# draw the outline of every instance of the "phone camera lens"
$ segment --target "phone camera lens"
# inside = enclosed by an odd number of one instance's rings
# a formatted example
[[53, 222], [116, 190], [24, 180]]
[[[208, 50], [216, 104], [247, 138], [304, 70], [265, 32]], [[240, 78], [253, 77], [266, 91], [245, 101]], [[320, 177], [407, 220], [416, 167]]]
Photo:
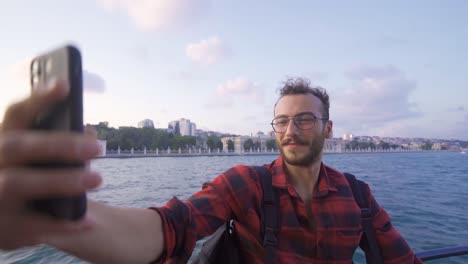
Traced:
[[34, 74], [40, 74], [40, 64], [38, 60], [34, 60], [32, 63], [31, 70], [33, 75]]
[[32, 76], [32, 87], [36, 87], [36, 86], [39, 82], [39, 76], [35, 74]]
[[52, 61], [52, 59], [48, 58], [45, 63], [45, 72], [46, 74], [51, 72], [53, 66]]

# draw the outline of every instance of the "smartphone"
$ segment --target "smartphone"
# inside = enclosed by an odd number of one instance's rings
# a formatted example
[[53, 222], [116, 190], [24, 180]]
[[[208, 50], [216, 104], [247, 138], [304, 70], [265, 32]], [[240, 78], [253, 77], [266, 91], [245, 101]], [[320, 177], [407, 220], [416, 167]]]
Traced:
[[[69, 87], [69, 95], [63, 100], [55, 104], [45, 111], [37, 114], [32, 125], [32, 129], [48, 131], [55, 130], [83, 133], [83, 105], [82, 68], [81, 55], [79, 49], [71, 45], [66, 45], [40, 55], [33, 59], [30, 66], [30, 73], [31, 91], [38, 89], [46, 89], [47, 83], [53, 80], [57, 80], [64, 81]], [[58, 219], [71, 220], [78, 220], [83, 217], [86, 211], [86, 192], [82, 194], [70, 197], [47, 197], [31, 201], [29, 205], [32, 209], [51, 216]], [[83, 167], [85, 164], [73, 164], [61, 162], [49, 162], [32, 164], [33, 167], [48, 170], [78, 167]]]

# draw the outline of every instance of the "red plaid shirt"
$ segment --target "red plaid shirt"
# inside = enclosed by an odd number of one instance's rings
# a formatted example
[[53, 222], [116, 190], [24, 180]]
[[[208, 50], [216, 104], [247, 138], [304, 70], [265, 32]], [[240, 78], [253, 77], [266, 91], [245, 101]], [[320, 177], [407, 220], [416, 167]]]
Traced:
[[[274, 187], [279, 189], [280, 197], [280, 229], [278, 235], [278, 245], [276, 249], [277, 263], [351, 263], [353, 255], [361, 240], [362, 232], [359, 208], [355, 201], [348, 183], [343, 174], [323, 164], [321, 166], [317, 190], [313, 195], [310, 204], [312, 214], [307, 216], [306, 205], [298, 195], [292, 185], [288, 182], [283, 165], [283, 159], [281, 155], [277, 160], [266, 166], [272, 174]], [[159, 261], [166, 263], [186, 263], [190, 257], [197, 241], [211, 234], [229, 219], [236, 218], [236, 231], [242, 242], [242, 258], [249, 263], [263, 263], [264, 251], [261, 241], [261, 223], [260, 214], [262, 206], [262, 187], [256, 171], [250, 167], [239, 165], [218, 176], [201, 190], [185, 201], [181, 201], [174, 197], [164, 207], [152, 208], [160, 213], [163, 224], [165, 249]], [[371, 210], [374, 217], [373, 222], [384, 263], [423, 263], [414, 254], [407, 244], [390, 222], [389, 216], [377, 203], [371, 194]]]

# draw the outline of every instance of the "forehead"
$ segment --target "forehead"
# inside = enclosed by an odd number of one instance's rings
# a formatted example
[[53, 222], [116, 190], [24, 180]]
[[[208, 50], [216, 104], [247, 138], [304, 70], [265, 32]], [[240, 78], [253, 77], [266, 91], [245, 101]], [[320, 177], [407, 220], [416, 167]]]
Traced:
[[321, 110], [322, 106], [322, 103], [319, 98], [311, 94], [298, 94], [294, 95], [287, 95], [282, 97], [277, 103], [275, 110], [275, 116], [284, 115], [291, 116], [303, 112], [311, 112], [315, 114], [320, 116], [322, 112]]

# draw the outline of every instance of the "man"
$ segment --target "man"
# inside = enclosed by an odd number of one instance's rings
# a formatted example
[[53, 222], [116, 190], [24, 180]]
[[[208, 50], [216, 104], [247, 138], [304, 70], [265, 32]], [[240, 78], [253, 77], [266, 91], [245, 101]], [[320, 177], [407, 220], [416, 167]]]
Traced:
[[[262, 190], [258, 176], [251, 167], [237, 166], [223, 173], [186, 201], [173, 198], [163, 207], [147, 209], [115, 207], [91, 201], [85, 219], [76, 223], [54, 220], [28, 211], [24, 205], [31, 198], [55, 195], [69, 195], [96, 188], [101, 182], [100, 176], [88, 169], [66, 169], [56, 172], [45, 172], [28, 169], [25, 165], [33, 161], [55, 160], [70, 161], [87, 161], [98, 155], [99, 149], [92, 135], [73, 135], [57, 132], [48, 134], [26, 130], [35, 114], [66, 96], [67, 92], [64, 86], [59, 83], [50, 87], [47, 92], [34, 94], [24, 101], [10, 107], [6, 112], [0, 138], [0, 249], [10, 249], [41, 243], [49, 244], [86, 260], [102, 263], [147, 263], [155, 260], [168, 263], [185, 263], [190, 256], [197, 240], [209, 235], [233, 216], [237, 221], [236, 227], [244, 231], [242, 257], [248, 263], [262, 263], [264, 252], [260, 242]], [[324, 89], [310, 87], [308, 80], [298, 78], [286, 81], [275, 106], [272, 126], [276, 133], [276, 142], [281, 152], [279, 158], [265, 166], [272, 174], [274, 187], [280, 191], [280, 227], [275, 259], [279, 263], [351, 263], [353, 254], [360, 242], [362, 231], [360, 220], [360, 210], [351, 194], [349, 185], [343, 174], [321, 163], [324, 140], [332, 136], [333, 123], [329, 118], [329, 98]], [[385, 263], [420, 263], [398, 232], [391, 226], [389, 217], [370, 194], [373, 223]]]

